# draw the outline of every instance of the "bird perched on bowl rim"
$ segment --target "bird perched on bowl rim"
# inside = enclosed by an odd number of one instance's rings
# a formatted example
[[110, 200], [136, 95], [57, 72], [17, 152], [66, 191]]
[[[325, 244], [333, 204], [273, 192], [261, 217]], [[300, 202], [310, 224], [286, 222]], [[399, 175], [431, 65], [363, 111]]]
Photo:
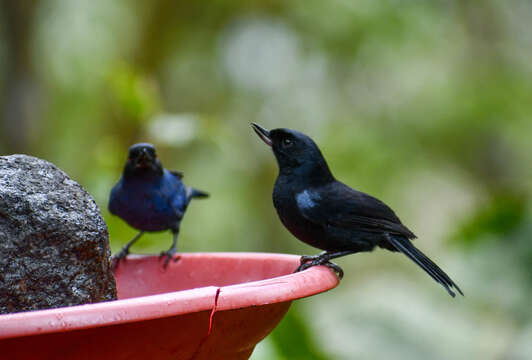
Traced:
[[147, 143], [136, 143], [129, 148], [128, 157], [121, 178], [111, 191], [108, 207], [110, 212], [126, 221], [130, 226], [140, 231], [134, 238], [125, 245], [119, 253], [113, 256], [114, 266], [118, 266], [119, 262], [129, 254], [130, 248], [145, 232], [156, 232], [170, 230], [173, 234], [173, 240], [172, 245], [168, 250], [161, 252], [160, 258], [165, 258], [164, 265], [165, 269], [171, 259], [178, 260], [177, 253], [177, 241], [181, 222], [192, 198], [208, 198], [208, 193], [186, 186], [182, 181], [183, 176], [181, 172], [165, 170], [157, 156], [154, 145]]
[[395, 252], [402, 252], [445, 288], [450, 295], [454, 297], [453, 288], [463, 295], [462, 291], [450, 277], [431, 260], [412, 244], [410, 240], [416, 237], [400, 220], [391, 208], [376, 198], [352, 188], [336, 180], [316, 143], [308, 136], [298, 131], [282, 128], [268, 130], [253, 122], [252, 127], [256, 133], [273, 151], [279, 167], [279, 173], [274, 185], [273, 202], [282, 223], [299, 240], [325, 251], [315, 256], [302, 256], [297, 272], [318, 265], [324, 265], [334, 270], [342, 279], [343, 271], [338, 265], [331, 262], [332, 259], [356, 253], [373, 251], [376, 246]]

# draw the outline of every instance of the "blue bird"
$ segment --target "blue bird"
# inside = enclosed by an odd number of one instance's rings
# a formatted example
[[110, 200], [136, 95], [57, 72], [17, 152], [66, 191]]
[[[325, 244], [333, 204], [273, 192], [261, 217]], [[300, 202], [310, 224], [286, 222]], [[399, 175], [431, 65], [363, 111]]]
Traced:
[[124, 246], [120, 252], [113, 257], [115, 268], [129, 253], [130, 247], [146, 232], [156, 232], [170, 230], [173, 234], [173, 242], [171, 247], [166, 251], [161, 252], [161, 258], [165, 257], [164, 268], [172, 258], [175, 262], [180, 258], [175, 256], [177, 252], [177, 240], [181, 221], [192, 198], [208, 198], [208, 193], [186, 186], [181, 180], [184, 175], [180, 172], [165, 170], [157, 157], [154, 145], [147, 143], [133, 144], [129, 149], [129, 155], [121, 178], [111, 191], [108, 208], [111, 213], [123, 219], [131, 226], [140, 231], [133, 239]]

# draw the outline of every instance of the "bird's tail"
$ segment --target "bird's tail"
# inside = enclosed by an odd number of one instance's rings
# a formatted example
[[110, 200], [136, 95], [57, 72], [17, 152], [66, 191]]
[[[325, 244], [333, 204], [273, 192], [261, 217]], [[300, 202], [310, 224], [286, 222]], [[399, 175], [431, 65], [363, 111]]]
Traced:
[[191, 187], [187, 187], [187, 194], [189, 199], [194, 198], [206, 198], [210, 196], [208, 193]]
[[459, 287], [444, 271], [425, 255], [412, 244], [410, 240], [404, 237], [400, 236], [389, 235], [388, 239], [393, 246], [412, 260], [433, 278], [434, 280], [442, 285], [452, 297], [455, 297], [455, 293], [451, 289], [453, 288], [459, 292], [463, 297], [463, 293]]

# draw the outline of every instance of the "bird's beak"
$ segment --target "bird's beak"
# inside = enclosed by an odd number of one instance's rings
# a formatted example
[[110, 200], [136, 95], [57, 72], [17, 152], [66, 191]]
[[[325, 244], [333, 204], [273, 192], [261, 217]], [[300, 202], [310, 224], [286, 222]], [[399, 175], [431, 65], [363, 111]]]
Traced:
[[253, 129], [257, 134], [267, 145], [271, 147], [272, 146], [272, 142], [270, 136], [270, 132], [266, 129], [255, 123], [253, 123], [251, 124]]
[[151, 165], [152, 161], [151, 157], [150, 156], [146, 150], [144, 149], [140, 154], [137, 159], [137, 162], [136, 167], [146, 167]]

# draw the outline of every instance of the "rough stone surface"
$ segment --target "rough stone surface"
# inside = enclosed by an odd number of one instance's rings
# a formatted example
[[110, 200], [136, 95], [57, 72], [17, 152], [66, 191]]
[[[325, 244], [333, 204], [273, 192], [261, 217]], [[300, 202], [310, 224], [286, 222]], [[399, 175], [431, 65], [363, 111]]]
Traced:
[[76, 305], [116, 299], [116, 287], [110, 264], [110, 253], [107, 227], [93, 198], [79, 185], [54, 165], [43, 160], [23, 155], [0, 156], [0, 313], [6, 313]]

